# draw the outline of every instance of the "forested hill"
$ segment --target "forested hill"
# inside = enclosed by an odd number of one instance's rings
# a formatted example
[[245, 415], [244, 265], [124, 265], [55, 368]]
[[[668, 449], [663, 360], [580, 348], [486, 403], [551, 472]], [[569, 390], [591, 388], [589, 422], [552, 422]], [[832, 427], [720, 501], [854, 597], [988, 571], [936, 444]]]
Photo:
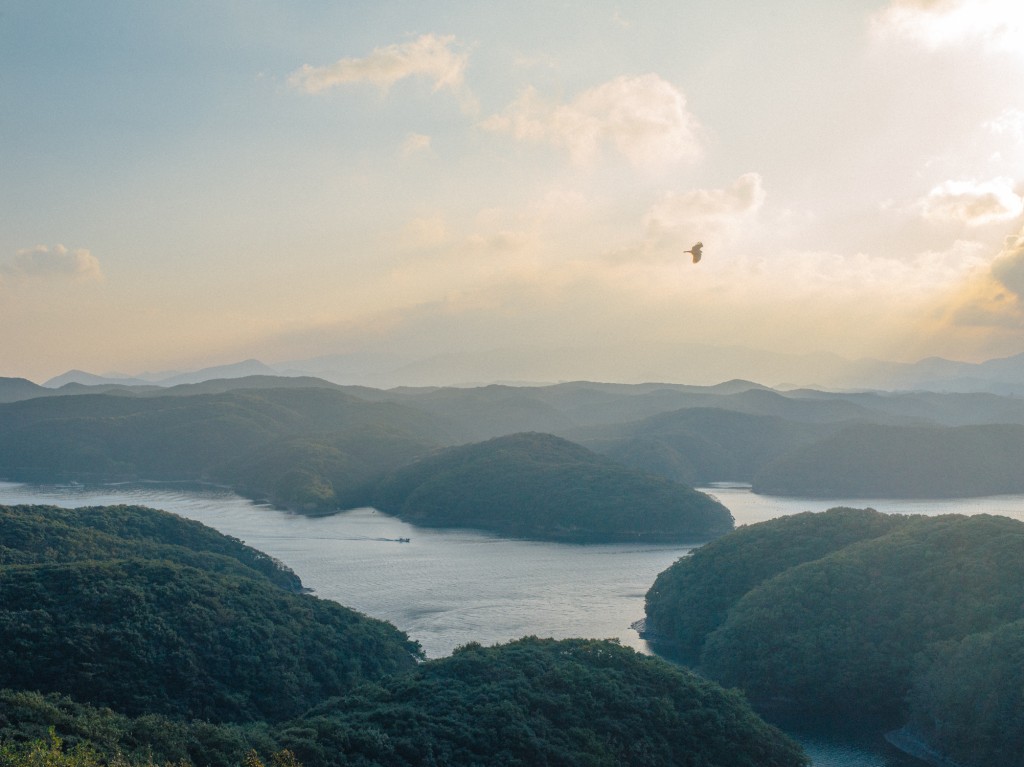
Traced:
[[861, 498], [896, 497], [943, 498], [1024, 492], [1024, 424], [991, 424], [954, 427], [859, 424], [844, 429], [826, 438], [788, 453], [763, 467], [754, 478], [755, 492], [782, 495]]
[[[282, 723], [255, 722], [242, 724], [179, 720], [156, 714], [135, 717], [74, 702], [66, 697], [0, 690], [0, 753], [9, 767], [36, 767], [40, 764], [94, 767], [97, 761], [58, 761], [46, 730], [51, 724], [67, 746], [88, 744], [102, 761], [127, 767], [152, 767], [153, 763], [206, 767], [253, 767], [257, 754], [276, 755], [265, 762], [283, 767], [429, 767], [519, 767], [523, 765], [615, 765], [619, 767], [673, 767], [692, 764], [707, 767], [807, 767], [809, 761], [796, 743], [758, 717], [742, 697], [656, 658], [644, 656], [610, 641], [527, 639], [487, 648], [473, 644], [457, 649], [451, 657], [424, 662], [413, 673], [396, 675], [325, 702], [299, 717]], [[3, 746], [32, 738], [20, 747]]]
[[733, 522], [728, 510], [706, 495], [680, 484], [621, 466], [578, 445], [548, 434], [524, 433], [452, 448], [419, 460], [393, 474], [381, 483], [374, 497], [374, 506], [418, 525], [470, 527], [518, 537], [571, 541], [639, 541], [704, 540], [731, 530]]
[[383, 474], [446, 441], [446, 427], [426, 413], [393, 403], [371, 402], [332, 388], [235, 389], [224, 393], [152, 397], [92, 395], [39, 398], [0, 406], [0, 477], [32, 481], [68, 478], [82, 481], [120, 479], [208, 480], [225, 483], [248, 495], [270, 499], [279, 505], [310, 512], [330, 511], [367, 502], [366, 489]]
[[284, 718], [297, 715], [325, 697], [341, 694], [360, 682], [414, 666], [419, 648], [394, 627], [331, 602], [281, 588], [281, 582], [293, 589], [298, 579], [275, 576], [273, 570], [286, 572], [264, 555], [210, 530], [165, 513], [137, 507], [73, 510], [32, 507], [0, 507], [4, 547], [0, 574], [0, 687], [67, 694], [78, 700], [132, 714], [152, 713], [225, 721]]
[[[965, 766], [1021, 765], [1024, 754], [1018, 747], [1012, 760], [993, 760], [980, 754], [1010, 753], [1012, 744], [1024, 743], [1024, 717], [1020, 716], [1020, 687], [1006, 680], [1021, 679], [1015, 664], [1024, 645], [1024, 522], [993, 516], [895, 517], [888, 522], [875, 512], [845, 509], [761, 523], [729, 534], [664, 572], [649, 595], [648, 613], [656, 630], [700, 652], [701, 671], [722, 683], [744, 689], [757, 704], [812, 716], [876, 717], [881, 726], [896, 727], [909, 717], [918, 733], [948, 751], [955, 740], [951, 733], [975, 732], [975, 754], [956, 751]], [[791, 546], [778, 546], [792, 532], [796, 539]]]
[[884, 535], [907, 523], [908, 517], [880, 513], [871, 509], [835, 508], [820, 514], [808, 512], [778, 518], [767, 523], [747, 525], [692, 552], [658, 575], [646, 596], [646, 632], [673, 652], [694, 661], [698, 660], [706, 638], [720, 626], [741, 598], [767, 580], [795, 566], [818, 559], [853, 543]]
[[267, 579], [285, 590], [300, 594], [303, 589], [300, 579], [291, 569], [264, 553], [202, 524], [167, 512], [136, 506], [84, 507], [72, 510], [50, 506], [0, 506], [0, 565], [52, 564], [103, 559], [136, 558], [156, 559], [235, 574]]
[[0, 478], [27, 481], [140, 479], [207, 480], [229, 485], [243, 494], [313, 515], [370, 503], [372, 486], [385, 475], [438, 448], [531, 431], [550, 433], [575, 442], [627, 466], [690, 485], [724, 481], [752, 482], [759, 492], [809, 496], [833, 493], [856, 497], [888, 495], [963, 496], [1022, 491], [1024, 472], [1015, 457], [1024, 454], [1024, 398], [986, 394], [776, 391], [742, 380], [709, 387], [656, 384], [625, 385], [577, 382], [548, 386], [496, 386], [381, 390], [338, 386], [318, 379], [254, 376], [167, 387], [69, 384], [54, 391], [20, 379], [0, 379]]
[[268, 764], [316, 767], [400, 767], [550, 764], [613, 764], [628, 767], [666, 767], [688, 763], [719, 767], [806, 767], [808, 761], [794, 742], [756, 716], [742, 697], [656, 658], [644, 656], [610, 641], [527, 639], [487, 649], [471, 643], [443, 660], [421, 660], [417, 645], [392, 626], [330, 602], [281, 588], [273, 571], [288, 572], [261, 553], [194, 523], [142, 507], [65, 509], [0, 506], [0, 763], [12, 767], [176, 764], [200, 767], [254, 767], [262, 754]]
[[991, 630], [967, 635], [962, 639], [930, 646], [914, 672], [908, 703], [909, 723], [904, 732], [931, 744], [939, 752], [947, 754], [962, 765], [1017, 767], [1024, 765], [1024, 620], [1018, 620]]

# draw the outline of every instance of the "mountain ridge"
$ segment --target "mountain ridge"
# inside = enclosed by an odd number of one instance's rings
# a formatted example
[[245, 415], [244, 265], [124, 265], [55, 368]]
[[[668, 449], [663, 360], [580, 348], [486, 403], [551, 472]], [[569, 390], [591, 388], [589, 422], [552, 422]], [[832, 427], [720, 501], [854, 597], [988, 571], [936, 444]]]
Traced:
[[[835, 354], [785, 354], [741, 347], [711, 347], [689, 344], [659, 350], [661, 364], [636, 358], [630, 382], [595, 361], [608, 355], [592, 355], [585, 349], [534, 350], [501, 349], [430, 356], [419, 358], [386, 353], [354, 352], [267, 364], [255, 358], [188, 371], [98, 375], [75, 368], [42, 383], [45, 388], [58, 388], [69, 383], [166, 386], [254, 375], [291, 377], [312, 376], [338, 384], [387, 389], [399, 387], [479, 387], [494, 383], [518, 386], [554, 385], [577, 380], [601, 380], [635, 384], [656, 381], [710, 385], [716, 381], [748, 381], [778, 389], [813, 388], [833, 391], [874, 390], [973, 392], [985, 391], [1003, 394], [1024, 393], [1024, 353], [972, 363], [931, 356], [910, 363], [869, 358], [847, 359]], [[632, 350], [623, 350], [622, 359], [629, 361], [637, 355]], [[577, 375], [564, 375], [572, 369]]]

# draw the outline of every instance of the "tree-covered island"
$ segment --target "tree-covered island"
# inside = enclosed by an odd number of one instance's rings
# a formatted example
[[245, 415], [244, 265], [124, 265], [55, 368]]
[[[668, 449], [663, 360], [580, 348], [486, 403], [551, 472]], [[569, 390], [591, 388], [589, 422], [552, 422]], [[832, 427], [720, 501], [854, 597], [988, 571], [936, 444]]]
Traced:
[[373, 506], [417, 525], [478, 528], [510, 536], [575, 542], [708, 540], [733, 528], [731, 512], [709, 496], [678, 483], [623, 466], [567, 440], [541, 433], [522, 433], [449, 449], [420, 459], [390, 475], [378, 487]]

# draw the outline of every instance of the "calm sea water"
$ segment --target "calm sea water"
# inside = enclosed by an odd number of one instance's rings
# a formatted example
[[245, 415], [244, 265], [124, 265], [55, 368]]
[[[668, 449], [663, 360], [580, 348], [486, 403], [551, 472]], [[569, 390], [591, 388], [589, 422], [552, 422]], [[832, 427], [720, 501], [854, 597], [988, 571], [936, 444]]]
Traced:
[[[365, 507], [322, 518], [309, 518], [258, 505], [224, 489], [192, 485], [134, 484], [100, 486], [44, 486], [0, 483], [0, 504], [39, 503], [69, 507], [131, 503], [164, 509], [199, 521], [274, 556], [290, 566], [317, 595], [389, 621], [420, 642], [429, 657], [442, 657], [469, 640], [491, 645], [525, 636], [613, 638], [644, 653], [651, 650], [630, 626], [644, 615], [644, 594], [659, 573], [694, 547], [685, 545], [574, 545], [502, 539], [475, 531], [420, 529]], [[992, 513], [1024, 519], [1024, 495], [950, 501], [865, 500], [831, 499], [813, 501], [754, 495], [747, 486], [722, 484], [704, 489], [730, 508], [739, 526], [803, 511], [820, 511], [836, 506], [872, 507], [888, 513]], [[818, 767], [898, 767], [922, 764], [899, 755], [884, 743], [845, 736], [795, 733]]]

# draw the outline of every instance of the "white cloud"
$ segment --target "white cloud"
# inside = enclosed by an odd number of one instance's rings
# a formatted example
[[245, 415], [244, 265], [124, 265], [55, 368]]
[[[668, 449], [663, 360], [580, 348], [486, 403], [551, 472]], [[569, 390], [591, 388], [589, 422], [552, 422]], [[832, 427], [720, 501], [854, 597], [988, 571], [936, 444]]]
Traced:
[[1016, 192], [1011, 178], [1000, 177], [985, 182], [948, 180], [933, 189], [917, 204], [922, 214], [928, 220], [957, 222], [970, 226], [979, 226], [1000, 221], [1012, 220], [1024, 213], [1024, 198]]
[[872, 31], [881, 38], [907, 39], [932, 49], [955, 45], [982, 44], [988, 49], [1020, 53], [1024, 46], [1024, 5], [1018, 0], [893, 0], [886, 8], [872, 17]]
[[76, 279], [95, 280], [102, 280], [103, 276], [98, 259], [86, 249], [70, 250], [63, 245], [59, 244], [51, 247], [41, 245], [18, 251], [15, 256], [6, 263], [0, 264], [0, 273], [15, 278], [71, 277]]
[[983, 126], [996, 135], [1006, 135], [1019, 142], [1024, 142], [1024, 110], [1013, 108], [1008, 108], [1001, 113], [998, 117], [985, 123]]
[[385, 90], [400, 80], [411, 77], [423, 77], [433, 81], [434, 91], [446, 88], [457, 91], [462, 88], [468, 53], [455, 51], [454, 37], [426, 34], [410, 42], [377, 48], [365, 58], [343, 58], [333, 64], [319, 67], [305, 65], [291, 75], [289, 82], [292, 86], [310, 93], [316, 93], [341, 85], [356, 83], [369, 83]]
[[637, 167], [696, 160], [701, 154], [697, 120], [687, 111], [684, 93], [654, 73], [635, 77], [620, 77], [585, 91], [566, 104], [548, 103], [531, 87], [523, 91], [518, 98], [501, 113], [494, 115], [481, 123], [483, 129], [510, 134], [518, 140], [552, 144], [568, 151], [574, 162], [584, 164], [592, 162], [604, 147], [609, 147], [620, 153]]
[[717, 228], [736, 222], [756, 213], [762, 206], [766, 196], [761, 176], [752, 172], [740, 176], [730, 187], [715, 189], [697, 189], [684, 192], [669, 192], [651, 208], [645, 218], [645, 227], [648, 232], [653, 233], [669, 230], [680, 230], [696, 236], [710, 228]]
[[1014, 292], [1018, 298], [1024, 298], [1024, 229], [1019, 235], [1007, 237], [1003, 249], [992, 265], [992, 276], [1006, 287]]
[[977, 269], [972, 279], [965, 280], [958, 290], [953, 293], [947, 314], [947, 323], [954, 327], [968, 327], [1010, 330], [1017, 334], [1024, 326], [1024, 237], [1024, 229], [1019, 234], [1007, 237], [1000, 251], [985, 269]]

